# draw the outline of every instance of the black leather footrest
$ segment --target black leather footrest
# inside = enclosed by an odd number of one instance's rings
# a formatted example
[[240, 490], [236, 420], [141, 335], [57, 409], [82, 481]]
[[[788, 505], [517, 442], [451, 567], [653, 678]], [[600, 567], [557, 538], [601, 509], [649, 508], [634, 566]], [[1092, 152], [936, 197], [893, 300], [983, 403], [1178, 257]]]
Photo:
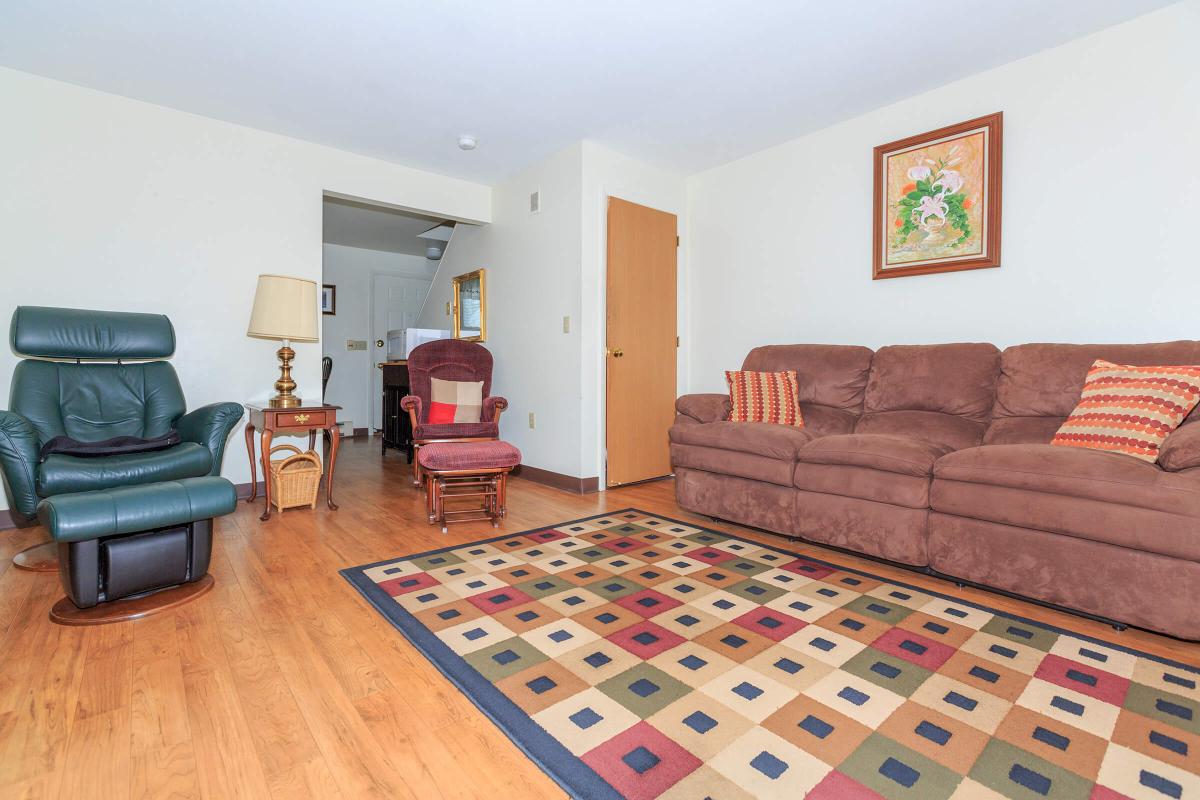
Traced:
[[106, 595], [112, 597], [125, 597], [169, 585], [182, 583], [188, 580], [189, 552], [187, 527], [132, 535], [105, 540], [101, 545], [101, 567], [106, 578], [105, 587]]

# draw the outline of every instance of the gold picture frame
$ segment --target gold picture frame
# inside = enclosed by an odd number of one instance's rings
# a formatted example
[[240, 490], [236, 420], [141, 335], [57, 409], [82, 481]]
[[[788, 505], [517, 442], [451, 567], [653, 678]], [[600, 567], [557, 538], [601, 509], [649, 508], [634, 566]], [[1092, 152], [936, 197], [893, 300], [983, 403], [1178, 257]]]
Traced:
[[487, 316], [486, 271], [482, 268], [453, 278], [453, 299], [452, 303], [453, 333], [454, 338], [469, 341], [481, 342], [486, 341], [487, 331]]

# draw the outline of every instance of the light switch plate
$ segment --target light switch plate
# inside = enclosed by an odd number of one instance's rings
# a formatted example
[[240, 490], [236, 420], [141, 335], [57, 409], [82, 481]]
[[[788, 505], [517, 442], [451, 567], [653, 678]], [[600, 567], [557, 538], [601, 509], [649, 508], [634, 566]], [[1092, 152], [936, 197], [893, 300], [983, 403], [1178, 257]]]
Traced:
[[530, 429], [535, 429], [535, 416], [534, 412], [529, 412], [528, 417], [528, 425]]
[[570, 334], [570, 316], [564, 316], [562, 320], [562, 330], [564, 334]]
[[351, 339], [346, 341], [346, 349], [349, 351], [363, 351], [367, 350], [367, 340], [355, 340]]

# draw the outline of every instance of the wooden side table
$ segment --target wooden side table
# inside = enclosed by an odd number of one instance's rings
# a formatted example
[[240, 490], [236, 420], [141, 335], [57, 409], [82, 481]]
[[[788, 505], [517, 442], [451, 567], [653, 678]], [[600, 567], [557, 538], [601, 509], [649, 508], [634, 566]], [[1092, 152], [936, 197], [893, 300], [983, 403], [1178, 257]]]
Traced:
[[271, 408], [261, 404], [245, 403], [250, 418], [245, 429], [245, 440], [250, 463], [251, 481], [251, 491], [247, 503], [254, 502], [257, 496], [256, 458], [254, 450], [254, 434], [256, 430], [261, 431], [261, 463], [264, 476], [264, 493], [266, 507], [259, 520], [266, 521], [271, 517], [270, 455], [271, 442], [274, 435], [281, 432], [294, 433], [307, 431], [309, 438], [309, 449], [314, 448], [317, 431], [324, 431], [330, 440], [328, 465], [324, 477], [327, 493], [327, 505], [332, 510], [339, 508], [333, 501], [333, 479], [340, 438], [340, 432], [337, 423], [337, 412], [342, 407], [331, 405], [310, 406], [291, 408]]

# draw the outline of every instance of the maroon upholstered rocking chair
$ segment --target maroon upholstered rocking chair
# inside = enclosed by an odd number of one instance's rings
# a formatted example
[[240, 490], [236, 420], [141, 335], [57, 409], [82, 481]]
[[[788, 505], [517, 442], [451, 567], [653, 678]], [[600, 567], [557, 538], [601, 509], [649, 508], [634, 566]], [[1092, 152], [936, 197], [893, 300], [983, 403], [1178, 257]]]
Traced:
[[[491, 353], [478, 343], [454, 339], [443, 339], [428, 342], [413, 349], [408, 358], [408, 368], [411, 393], [402, 399], [400, 407], [410, 414], [414, 450], [433, 442], [467, 442], [499, 439], [498, 424], [501, 413], [509, 405], [505, 398], [490, 395], [493, 360]], [[452, 381], [482, 381], [483, 402], [480, 422], [467, 422], [432, 424], [428, 420], [431, 397], [431, 378]], [[422, 482], [419, 458], [414, 452], [413, 465], [415, 485], [420, 486]]]

